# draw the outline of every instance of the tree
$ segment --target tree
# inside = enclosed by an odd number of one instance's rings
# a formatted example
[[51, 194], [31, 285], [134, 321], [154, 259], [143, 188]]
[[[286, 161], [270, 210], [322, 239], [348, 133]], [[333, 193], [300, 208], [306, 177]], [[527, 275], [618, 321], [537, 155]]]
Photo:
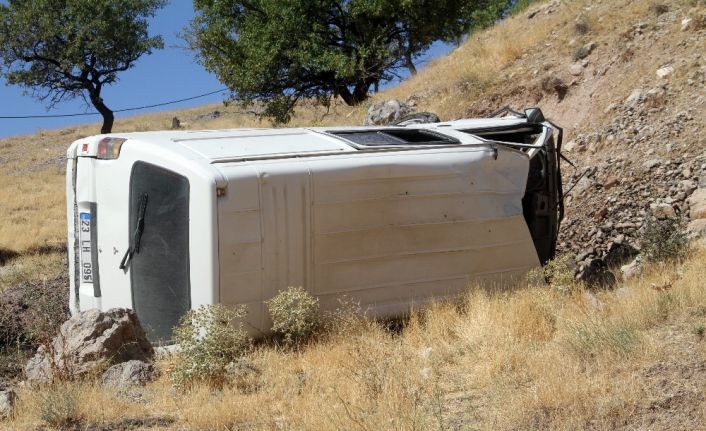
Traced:
[[147, 20], [164, 4], [164, 0], [10, 0], [7, 4], [0, 4], [0, 71], [9, 84], [17, 84], [32, 90], [32, 95], [48, 103], [50, 108], [65, 100], [82, 97], [86, 104], [90, 102], [103, 117], [102, 133], [111, 133], [114, 118], [113, 111], [106, 105], [101, 95], [103, 88], [118, 81], [117, 74], [132, 68], [139, 57], [163, 46], [161, 37], [149, 37]]
[[264, 114], [280, 122], [287, 122], [297, 101], [305, 97], [328, 103], [331, 97], [340, 96], [347, 105], [355, 105], [367, 99], [370, 87], [399, 76], [398, 70], [407, 68], [412, 74], [416, 73], [415, 60], [436, 40], [450, 41], [457, 39], [471, 29], [495, 21], [513, 0], [279, 0], [193, 0], [197, 14], [187, 32], [187, 40], [205, 67], [227, 85], [238, 99], [247, 103], [259, 100], [265, 104]]

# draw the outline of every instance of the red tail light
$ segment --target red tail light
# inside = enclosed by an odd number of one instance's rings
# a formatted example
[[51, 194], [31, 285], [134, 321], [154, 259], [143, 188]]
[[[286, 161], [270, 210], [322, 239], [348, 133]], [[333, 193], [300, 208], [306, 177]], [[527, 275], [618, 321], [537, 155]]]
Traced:
[[97, 152], [97, 159], [117, 159], [119, 156], [122, 144], [127, 140], [123, 138], [115, 138], [108, 137], [101, 139], [98, 145]]

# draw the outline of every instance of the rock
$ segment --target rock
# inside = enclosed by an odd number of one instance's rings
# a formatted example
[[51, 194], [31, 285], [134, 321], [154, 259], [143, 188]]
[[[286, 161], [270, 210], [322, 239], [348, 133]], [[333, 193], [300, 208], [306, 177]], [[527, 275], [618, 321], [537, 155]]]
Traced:
[[12, 413], [17, 397], [15, 391], [11, 389], [6, 389], [4, 390], [0, 390], [0, 419], [4, 419], [9, 417]]
[[214, 111], [204, 114], [200, 115], [196, 117], [196, 120], [211, 120], [219, 118], [222, 116], [222, 112], [218, 110], [214, 110]]
[[650, 209], [653, 215], [654, 216], [659, 219], [672, 218], [676, 218], [676, 213], [672, 205], [665, 203], [659, 203], [657, 204], [651, 204]]
[[173, 130], [181, 129], [181, 122], [177, 117], [173, 117], [172, 119], [171, 128]]
[[623, 238], [616, 238], [613, 242], [613, 244], [609, 246], [607, 251], [603, 259], [606, 264], [610, 267], [616, 267], [623, 264], [638, 255], [638, 250], [628, 244], [624, 243], [624, 235], [619, 235]]
[[103, 385], [114, 387], [142, 386], [158, 378], [160, 374], [153, 364], [138, 360], [132, 360], [114, 365], [104, 372], [102, 379]]
[[674, 68], [670, 66], [665, 66], [660, 68], [656, 71], [657, 77], [662, 79], [665, 78], [674, 72]]
[[574, 57], [576, 60], [580, 60], [585, 58], [589, 56], [591, 53], [596, 47], [597, 46], [595, 42], [589, 42], [578, 49], [575, 54]]
[[627, 264], [621, 266], [620, 269], [623, 281], [629, 279], [637, 275], [641, 272], [641, 267], [639, 258], [635, 258], [634, 260]]
[[394, 124], [396, 125], [405, 125], [418, 124], [437, 123], [441, 121], [439, 117], [435, 113], [427, 112], [422, 112], [406, 115], [399, 119], [400, 120]]
[[687, 200], [689, 207], [689, 216], [692, 221], [699, 219], [706, 219], [706, 188], [697, 188], [691, 195]]
[[615, 186], [620, 184], [620, 180], [616, 177], [611, 177], [604, 182], [602, 186], [603, 186], [604, 190], [608, 190], [614, 187]]
[[540, 84], [543, 91], [547, 93], [555, 92], [557, 95], [559, 101], [563, 100], [566, 95], [568, 91], [569, 86], [560, 78], [555, 76], [548, 76], [543, 78]]
[[680, 186], [683, 190], [684, 190], [686, 194], [690, 194], [698, 188], [698, 186], [695, 181], [691, 180], [683, 180], [679, 182]]
[[648, 160], [643, 163], [643, 167], [648, 170], [651, 170], [656, 167], [662, 164], [662, 161], [659, 159], [652, 159]]
[[589, 287], [610, 288], [616, 283], [616, 278], [609, 270], [605, 262], [601, 259], [592, 259], [584, 269], [579, 278], [585, 282]]
[[693, 27], [694, 19], [688, 16], [681, 20], [681, 31], [685, 31], [689, 30]]
[[640, 89], [635, 89], [628, 97], [623, 104], [627, 107], [633, 107], [640, 103], [642, 100], [642, 90]]
[[690, 238], [700, 238], [706, 236], [706, 219], [697, 219], [689, 222], [687, 226], [687, 233]]
[[569, 69], [570, 74], [574, 76], [580, 76], [583, 72], [583, 66], [580, 64], [576, 63], [576, 64], [571, 65]]
[[50, 381], [57, 377], [72, 378], [95, 372], [111, 364], [120, 363], [132, 360], [150, 361], [155, 354], [133, 310], [113, 308], [105, 312], [92, 309], [76, 314], [61, 325], [58, 335], [54, 338], [49, 347], [41, 346], [34, 357], [29, 360], [25, 368], [28, 381], [33, 382]]
[[365, 121], [365, 125], [387, 125], [399, 121], [401, 118], [414, 112], [416, 109], [396, 99], [391, 99], [376, 103], [368, 109]]
[[594, 186], [594, 181], [587, 176], [583, 176], [578, 182], [572, 191], [573, 197], [577, 197]]

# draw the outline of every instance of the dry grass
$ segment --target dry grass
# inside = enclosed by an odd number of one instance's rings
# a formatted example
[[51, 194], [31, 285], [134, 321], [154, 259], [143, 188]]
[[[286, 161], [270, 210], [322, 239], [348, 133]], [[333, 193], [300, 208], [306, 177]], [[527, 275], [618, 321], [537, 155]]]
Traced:
[[[90, 383], [76, 383], [80, 409], [73, 414], [97, 425], [130, 417], [170, 417], [176, 420], [171, 429], [215, 430], [248, 429], [422, 429], [611, 429], [639, 421], [641, 412], [660, 396], [659, 387], [650, 386], [648, 370], [680, 349], [699, 363], [706, 363], [706, 346], [695, 329], [706, 324], [706, 286], [701, 282], [706, 271], [706, 249], [700, 248], [681, 266], [652, 267], [642, 277], [626, 283], [622, 289], [597, 294], [598, 302], [588, 300], [582, 289], [566, 295], [550, 288], [527, 287], [496, 295], [472, 288], [460, 304], [439, 304], [414, 314], [402, 332], [394, 334], [381, 325], [370, 321], [342, 333], [332, 333], [296, 352], [262, 345], [247, 358], [261, 371], [249, 391], [238, 385], [217, 390], [201, 384], [186, 392], [176, 392], [167, 376], [146, 388], [122, 395]], [[41, 423], [42, 392], [23, 388], [15, 420], [6, 424], [11, 429], [30, 429]], [[689, 418], [694, 429], [706, 426], [703, 406], [696, 405], [698, 414]], [[706, 377], [698, 368], [689, 377], [702, 384]], [[689, 339], [695, 348], [683, 343], [671, 346], [667, 340]], [[164, 371], [171, 368], [169, 357], [158, 364]], [[648, 286], [672, 286], [663, 291]], [[695, 395], [703, 403], [703, 392]]]
[[35, 251], [23, 254], [9, 261], [6, 266], [1, 267], [0, 274], [0, 292], [7, 288], [18, 284], [27, 280], [38, 280], [55, 278], [62, 272], [66, 270], [66, 254], [53, 250], [49, 252], [39, 251]]

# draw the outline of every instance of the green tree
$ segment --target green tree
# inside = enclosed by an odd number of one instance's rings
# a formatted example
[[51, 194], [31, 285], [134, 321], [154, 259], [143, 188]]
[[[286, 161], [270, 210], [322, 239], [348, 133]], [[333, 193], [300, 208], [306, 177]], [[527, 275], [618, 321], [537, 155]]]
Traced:
[[35, 97], [48, 102], [50, 108], [62, 101], [82, 97], [85, 102], [93, 105], [103, 118], [101, 133], [111, 133], [114, 117], [113, 112], [105, 103], [101, 96], [104, 86], [115, 83], [118, 79], [117, 74], [132, 68], [139, 57], [163, 46], [161, 37], [149, 37], [147, 18], [154, 15], [155, 11], [164, 5], [164, 0], [10, 0], [0, 6], [0, 71], [9, 84], [19, 85], [30, 89]]
[[302, 98], [314, 99], [327, 104], [331, 97], [340, 96], [347, 105], [355, 105], [367, 99], [370, 87], [397, 76], [400, 69], [408, 69], [412, 74], [416, 73], [415, 60], [435, 41], [454, 41], [471, 29], [494, 22], [513, 0], [231, 0], [193, 0], [197, 14], [187, 32], [187, 40], [207, 69], [215, 73], [233, 92], [238, 99], [247, 103], [259, 100], [265, 103], [264, 115], [286, 123], [297, 101]]

